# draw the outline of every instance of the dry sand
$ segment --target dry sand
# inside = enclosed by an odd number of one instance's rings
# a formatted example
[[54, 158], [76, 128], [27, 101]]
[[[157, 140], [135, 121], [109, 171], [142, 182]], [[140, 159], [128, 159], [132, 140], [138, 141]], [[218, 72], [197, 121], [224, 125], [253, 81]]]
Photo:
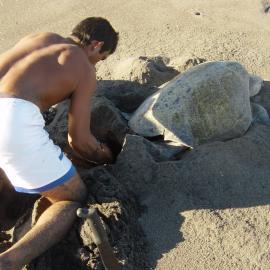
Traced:
[[[88, 16], [102, 16], [110, 20], [112, 24], [120, 33], [120, 44], [116, 53], [102, 65], [101, 71], [105, 69], [112, 70], [115, 62], [130, 56], [163, 56], [172, 59], [187, 54], [192, 54], [210, 60], [232, 59], [240, 62], [245, 65], [249, 72], [258, 74], [265, 79], [270, 79], [270, 37], [269, 32], [270, 14], [263, 14], [261, 0], [194, 0], [190, 1], [180, 0], [169, 0], [165, 1], [157, 0], [134, 0], [130, 1], [118, 0], [106, 0], [93, 1], [79, 0], [75, 1], [67, 0], [0, 0], [0, 52], [6, 50], [20, 38], [30, 32], [43, 31], [53, 31], [67, 36], [72, 28], [78, 21]], [[101, 77], [106, 72], [99, 72]]]
[[[263, 13], [261, 0], [164, 0], [133, 0], [129, 1], [119, 0], [78, 1], [66, 0], [0, 0], [0, 52], [5, 51], [19, 39], [30, 32], [45, 31], [50, 31], [68, 35], [72, 27], [83, 18], [90, 16], [101, 16], [107, 18], [120, 34], [120, 43], [116, 53], [103, 63], [99, 64], [98, 74], [100, 78], [109, 79], [115, 64], [119, 61], [131, 56], [161, 56], [167, 58], [169, 62], [175, 62], [180, 57], [191, 54], [209, 60], [236, 60], [243, 64], [249, 72], [259, 75], [266, 80], [270, 80], [270, 13]], [[231, 255], [234, 249], [238, 252], [239, 256], [250, 260], [250, 269], [270, 269], [270, 265], [255, 265], [259, 258], [253, 257], [264, 252], [265, 256], [269, 256], [269, 239], [263, 239], [265, 229], [269, 232], [269, 218], [262, 216], [269, 212], [269, 206], [259, 206], [242, 209], [236, 209], [232, 222], [226, 225], [228, 229], [220, 230], [215, 224], [217, 218], [230, 219], [226, 209], [215, 216], [204, 210], [189, 211], [181, 213], [185, 219], [180, 229], [185, 241], [176, 244], [175, 248], [165, 254], [157, 263], [156, 269], [211, 269], [209, 263], [203, 260], [211, 254], [217, 254], [215, 265], [217, 269], [233, 269], [226, 267], [226, 261], [231, 260], [230, 266], [234, 265], [235, 258], [222, 258], [222, 253], [227, 250], [220, 250], [219, 235], [223, 234], [222, 238]], [[239, 238], [236, 242], [241, 244], [241, 236], [245, 228], [237, 223], [238, 219], [243, 221], [247, 217], [253, 219], [257, 216], [258, 227], [256, 243], [242, 243], [242, 248], [239, 254], [240, 245], [235, 245], [235, 239]], [[203, 235], [208, 235], [203, 243]], [[170, 233], [170, 228], [168, 228], [168, 238]], [[201, 242], [196, 242], [197, 236]], [[201, 249], [205, 245], [207, 249]], [[263, 222], [259, 222], [262, 218]]]

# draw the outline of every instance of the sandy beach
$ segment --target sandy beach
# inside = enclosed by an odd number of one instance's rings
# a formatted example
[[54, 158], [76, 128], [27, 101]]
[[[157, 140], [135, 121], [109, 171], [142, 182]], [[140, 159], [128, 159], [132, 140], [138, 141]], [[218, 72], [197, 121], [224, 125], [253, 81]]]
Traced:
[[[120, 34], [120, 43], [116, 53], [107, 61], [101, 64], [104, 69], [112, 70], [114, 65], [118, 61], [131, 56], [161, 56], [171, 59], [191, 54], [210, 60], [235, 60], [241, 62], [251, 73], [255, 73], [265, 79], [269, 79], [270, 48], [269, 43], [270, 38], [268, 25], [270, 20], [269, 14], [263, 12], [263, 8], [260, 0], [248, 0], [230, 1], [220, 0], [215, 1], [207, 0], [180, 1], [176, 0], [164, 1], [153, 0], [145, 1], [140, 0], [127, 2], [118, 0], [110, 1], [73, 1], [67, 0], [47, 1], [43, 0], [35, 1], [31, 0], [25, 1], [20, 0], [14, 1], [1, 0], [0, 5], [0, 40], [1, 44], [0, 52], [6, 50], [22, 37], [30, 32], [47, 31], [56, 32], [67, 36], [75, 24], [82, 19], [89, 16], [101, 16], [108, 19]], [[101, 70], [98, 75], [104, 77]]]
[[[75, 1], [69, 0], [0, 0], [0, 53], [6, 51], [21, 38], [29, 33], [42, 31], [53, 32], [68, 36], [73, 26], [86, 17], [95, 16], [107, 18], [119, 33], [119, 45], [115, 53], [105, 61], [98, 64], [97, 69], [98, 80], [118, 80], [113, 68], [121, 61], [133, 56], [162, 57], [168, 66], [174, 66], [192, 57], [202, 58], [208, 61], [231, 60], [241, 63], [249, 73], [257, 75], [266, 81], [270, 81], [270, 11], [263, 6], [261, 0], [168, 0], [164, 1], [160, 0], [105, 0], [93, 1], [79, 0]], [[269, 240], [270, 234], [269, 199], [263, 203], [247, 200], [243, 203], [227, 204], [219, 209], [196, 208], [191, 209], [182, 205], [180, 199], [175, 204], [178, 210], [177, 217], [165, 215], [158, 218], [155, 206], [149, 210], [149, 216], [142, 216], [141, 223], [148, 228], [145, 232], [156, 245], [156, 250], [149, 254], [150, 267], [144, 269], [175, 270], [217, 270], [242, 269], [265, 270], [270, 269], [270, 247]], [[154, 222], [161, 220], [162, 229], [155, 231], [151, 231], [151, 217]], [[161, 232], [167, 234], [156, 237]], [[167, 192], [174, 192], [169, 187]], [[243, 192], [242, 196], [243, 202], [245, 197]], [[164, 205], [170, 203], [164, 201]], [[156, 243], [159, 239], [161, 244]]]

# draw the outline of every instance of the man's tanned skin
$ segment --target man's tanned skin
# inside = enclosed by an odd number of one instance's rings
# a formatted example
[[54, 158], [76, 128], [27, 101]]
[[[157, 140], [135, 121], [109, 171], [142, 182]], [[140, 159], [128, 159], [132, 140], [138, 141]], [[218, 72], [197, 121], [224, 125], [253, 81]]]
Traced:
[[[27, 36], [20, 41], [12, 48], [0, 56], [0, 98], [13, 97], [27, 100], [37, 105], [43, 111], [69, 97], [71, 102], [69, 111], [68, 134], [69, 143], [75, 154], [86, 161], [95, 161], [99, 163], [111, 162], [112, 157], [110, 149], [105, 145], [100, 145], [90, 132], [90, 101], [96, 87], [95, 65], [98, 61], [103, 60], [111, 53], [110, 51], [100, 52], [104, 42], [93, 40], [88, 46], [81, 46], [75, 36], [65, 38], [53, 33], [40, 33]], [[42, 214], [37, 223], [23, 238], [6, 251], [0, 255], [0, 270], [18, 270], [28, 263], [62, 238], [70, 227], [76, 216], [75, 212], [86, 195], [86, 187], [77, 173], [76, 175], [62, 185], [41, 194], [51, 202], [51, 206]]]
[[[0, 97], [15, 97], [25, 99], [34, 103], [43, 111], [65, 99], [71, 96], [71, 102], [69, 114], [69, 141], [73, 149], [86, 159], [91, 160], [97, 156], [93, 157], [93, 153], [100, 145], [90, 133], [90, 100], [96, 88], [95, 65], [98, 61], [106, 59], [109, 53], [96, 54], [95, 47], [99, 48], [103, 45], [94, 41], [91, 48], [82, 48], [78, 46], [72, 38], [64, 38], [56, 34], [50, 33], [41, 33], [39, 34], [31, 35], [24, 38], [9, 51], [0, 56]], [[103, 145], [103, 151], [98, 151], [98, 158], [101, 160], [109, 157], [110, 153], [109, 149]]]

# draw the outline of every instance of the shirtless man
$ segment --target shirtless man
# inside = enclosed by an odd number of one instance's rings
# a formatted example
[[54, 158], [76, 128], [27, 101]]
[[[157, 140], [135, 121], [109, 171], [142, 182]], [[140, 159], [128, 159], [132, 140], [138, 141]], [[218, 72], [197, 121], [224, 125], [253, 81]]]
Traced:
[[107, 146], [98, 142], [90, 132], [90, 101], [96, 87], [95, 65], [99, 60], [104, 60], [115, 51], [118, 41], [118, 35], [107, 20], [100, 18], [87, 18], [81, 22], [74, 28], [70, 37], [66, 38], [53, 33], [42, 33], [29, 35], [21, 40], [12, 48], [0, 56], [0, 129], [0, 166], [5, 172], [11, 183], [18, 192], [33, 193], [38, 193], [45, 197], [51, 202], [51, 206], [41, 215], [36, 225], [20, 240], [9, 249], [0, 255], [0, 270], [18, 270], [63, 238], [75, 219], [77, 209], [86, 196], [86, 188], [71, 162], [63, 153], [59, 147], [53, 144], [44, 128], [44, 122], [41, 112], [67, 98], [71, 100], [68, 118], [68, 141], [75, 155], [86, 161], [94, 161], [101, 164], [111, 162], [113, 155]]

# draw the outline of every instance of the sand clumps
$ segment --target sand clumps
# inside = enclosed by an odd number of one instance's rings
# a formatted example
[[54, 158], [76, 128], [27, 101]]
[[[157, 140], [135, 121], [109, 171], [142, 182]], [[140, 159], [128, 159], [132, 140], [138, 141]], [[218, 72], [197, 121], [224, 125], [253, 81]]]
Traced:
[[155, 86], [158, 86], [170, 80], [178, 74], [176, 70], [171, 67], [166, 66], [163, 59], [160, 57], [149, 58], [147, 57], [142, 56], [138, 57], [131, 57], [118, 63], [114, 69], [112, 77], [115, 80], [119, 80], [134, 81], [143, 84]]
[[[268, 127], [267, 108], [258, 101], [268, 104], [267, 98], [262, 98], [265, 89], [260, 78], [249, 75], [243, 66], [235, 62], [210, 62], [198, 64], [192, 61], [195, 66], [177, 76], [172, 78], [171, 68], [164, 68], [166, 74], [161, 80], [156, 77], [156, 66], [145, 60], [138, 59], [144, 68], [133, 72], [132, 63], [127, 73], [122, 72], [118, 79], [100, 81], [98, 90], [91, 103], [92, 117], [92, 131], [97, 138], [112, 145], [117, 157], [115, 164], [86, 168], [77, 167], [89, 191], [85, 207], [94, 207], [98, 210], [116, 257], [125, 269], [163, 269], [193, 269], [193, 262], [207, 269], [218, 269], [220, 260], [230, 269], [239, 269], [248, 268], [250, 264], [264, 267], [269, 262], [263, 248], [254, 249], [252, 245], [260, 240], [266, 243], [269, 236], [266, 229], [268, 216], [264, 210], [269, 202], [269, 170], [270, 128]], [[28, 270], [81, 269], [102, 270], [103, 266], [97, 248], [89, 235], [89, 227], [85, 220], [78, 219], [68, 234], [63, 240], [27, 266]], [[138, 118], [143, 119], [152, 108], [162, 111], [160, 122], [172, 133], [194, 145], [194, 150], [185, 151], [179, 145], [168, 140], [165, 133], [140, 134], [132, 124], [132, 120], [148, 100], [152, 99], [157, 95], [170, 95], [166, 101], [155, 99], [152, 107], [145, 109], [145, 113]], [[52, 118], [46, 127], [52, 139], [65, 150], [67, 146], [67, 126], [68, 100], [54, 107]], [[29, 202], [29, 212], [17, 222], [13, 235], [14, 241], [20, 238], [34, 223], [44, 205], [39, 201], [32, 206]], [[220, 126], [219, 135], [209, 135], [212, 129], [205, 124], [223, 121], [226, 117], [234, 120], [230, 128], [223, 122]], [[244, 252], [237, 254], [236, 250], [244, 245], [257, 256], [250, 262], [251, 254]], [[256, 79], [253, 86], [252, 106], [250, 102], [250, 79]], [[253, 208], [260, 216], [260, 223], [250, 214]], [[235, 249], [230, 248], [230, 237], [235, 238]], [[208, 137], [198, 131], [201, 123], [208, 128], [202, 129]], [[185, 254], [193, 256], [194, 260], [185, 259]], [[166, 75], [169, 79], [165, 86], [159, 86], [165, 82]], [[148, 75], [143, 75], [146, 68], [150, 70]], [[186, 120], [178, 127], [181, 117]], [[232, 112], [236, 114], [241, 110], [235, 118], [231, 117]], [[195, 118], [186, 119], [188, 113]], [[213, 245], [219, 245], [212, 253]], [[130, 102], [125, 108], [125, 100]], [[178, 113], [180, 117], [170, 117]], [[196, 125], [192, 125], [196, 119]]]

